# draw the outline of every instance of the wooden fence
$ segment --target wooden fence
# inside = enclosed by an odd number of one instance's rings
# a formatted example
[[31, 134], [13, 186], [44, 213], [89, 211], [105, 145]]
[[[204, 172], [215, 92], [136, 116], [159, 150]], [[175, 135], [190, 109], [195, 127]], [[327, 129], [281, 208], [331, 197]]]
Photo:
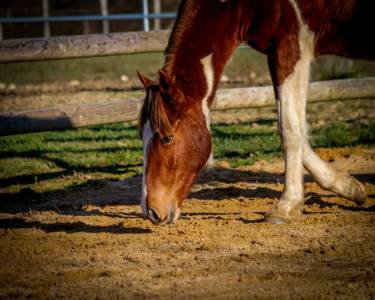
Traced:
[[[28, 39], [6, 40], [0, 42], [0, 62], [8, 62], [42, 60], [108, 55], [156, 51], [160, 51], [165, 47], [169, 33], [168, 31], [126, 33], [62, 37]], [[18, 112], [0, 113], [0, 135], [6, 135], [51, 130], [74, 128], [91, 125], [130, 121], [137, 119], [140, 108], [142, 104], [142, 99], [125, 99], [121, 100], [97, 104], [88, 104], [39, 110]], [[366, 98], [375, 98], [375, 78], [340, 80], [310, 83], [309, 102], [316, 102]], [[258, 87], [227, 89], [219, 90], [212, 107], [213, 110], [265, 107], [274, 104], [274, 96], [272, 86]]]
[[100, 56], [160, 51], [165, 49], [170, 31], [165, 30], [160, 31], [140, 32], [132, 32], [105, 34], [99, 34], [72, 36], [68, 36], [45, 38], [17, 39], [13, 39], [0, 41], [0, 63], [60, 59]]
[[[95, 125], [129, 121], [132, 121], [137, 119], [142, 103], [142, 99], [126, 99], [110, 102], [94, 104], [86, 104], [39, 110], [26, 111], [20, 112], [0, 113], [0, 135], [7, 135], [52, 130], [75, 128], [91, 125]], [[311, 83], [309, 90], [309, 102], [318, 102], [355, 99], [364, 98], [375, 98], [375, 78], [363, 78], [361, 79], [354, 79], [327, 81]], [[272, 86], [258, 87], [224, 89], [218, 90], [215, 100], [212, 106], [212, 110], [219, 110], [266, 107], [274, 105], [274, 95]]]
[[[162, 12], [161, 0], [153, 0], [153, 12], [150, 12], [149, 5], [149, 0], [140, 0], [141, 4], [142, 12], [134, 13], [128, 13], [116, 14], [110, 13], [108, 2], [108, 0], [99, 0], [100, 6], [100, 15], [86, 15], [72, 15], [68, 16], [64, 15], [50, 15], [50, 0], [39, 0], [41, 6], [42, 16], [22, 16], [16, 17], [13, 15], [18, 13], [8, 9], [7, 9], [5, 4], [6, 17], [0, 17], [0, 40], [3, 40], [4, 24], [22, 24], [43, 23], [43, 36], [48, 39], [51, 35], [51, 23], [66, 22], [83, 22], [83, 31], [84, 33], [89, 31], [89, 21], [102, 21], [102, 33], [106, 34], [110, 32], [110, 20], [143, 20], [143, 31], [150, 31], [150, 19], [153, 20], [153, 30], [160, 30], [161, 26], [161, 20], [175, 18], [177, 13], [173, 12]], [[37, 3], [33, 3], [33, 5], [37, 5]]]

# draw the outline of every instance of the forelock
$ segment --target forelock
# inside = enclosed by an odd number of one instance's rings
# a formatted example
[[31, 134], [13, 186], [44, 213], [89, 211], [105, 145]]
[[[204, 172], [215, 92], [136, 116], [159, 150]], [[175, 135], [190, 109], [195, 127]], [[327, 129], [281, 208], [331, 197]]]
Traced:
[[165, 136], [170, 134], [172, 127], [168, 117], [164, 101], [160, 92], [156, 86], [152, 86], [147, 89], [145, 99], [140, 112], [139, 122], [139, 126], [141, 137], [142, 135], [142, 130], [146, 122], [149, 121], [152, 129], [154, 133], [157, 133], [162, 136]]

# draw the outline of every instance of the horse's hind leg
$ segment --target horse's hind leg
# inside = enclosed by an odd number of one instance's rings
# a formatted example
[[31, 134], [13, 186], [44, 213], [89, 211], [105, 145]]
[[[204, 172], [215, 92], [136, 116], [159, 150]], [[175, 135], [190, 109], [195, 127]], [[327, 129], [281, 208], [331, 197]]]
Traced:
[[344, 172], [339, 172], [331, 167], [331, 166], [320, 158], [311, 148], [307, 140], [303, 149], [303, 162], [304, 166], [310, 173], [321, 187], [324, 189], [334, 192], [343, 197], [351, 200], [355, 202], [360, 205], [365, 203], [366, 198], [366, 191], [363, 185], [353, 177]]

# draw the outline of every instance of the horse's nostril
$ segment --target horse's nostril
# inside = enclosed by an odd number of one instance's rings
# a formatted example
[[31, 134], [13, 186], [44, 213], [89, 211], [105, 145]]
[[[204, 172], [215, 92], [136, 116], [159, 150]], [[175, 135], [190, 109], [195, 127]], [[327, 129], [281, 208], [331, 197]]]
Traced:
[[161, 220], [159, 215], [156, 210], [155, 210], [151, 208], [148, 211], [149, 216], [150, 220], [154, 223], [159, 223]]

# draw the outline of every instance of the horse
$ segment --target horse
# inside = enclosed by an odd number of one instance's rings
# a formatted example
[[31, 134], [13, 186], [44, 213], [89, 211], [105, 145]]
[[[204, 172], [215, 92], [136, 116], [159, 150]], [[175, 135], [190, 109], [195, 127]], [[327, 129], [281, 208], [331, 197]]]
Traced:
[[373, 13], [375, 6], [372, 0], [182, 0], [165, 52], [165, 61], [155, 80], [137, 73], [146, 90], [146, 95], [140, 114], [140, 128], [144, 154], [141, 207], [144, 217], [159, 225], [173, 223], [179, 218], [182, 204], [199, 172], [205, 165], [211, 154], [211, 142], [209, 112], [224, 66], [236, 48], [243, 42], [267, 56], [269, 69], [274, 88], [277, 110], [279, 131], [285, 156], [285, 183], [281, 197], [265, 215], [265, 221], [276, 224], [282, 224], [296, 220], [302, 213], [304, 201], [303, 168], [307, 170], [322, 188], [336, 193], [362, 206], [367, 196], [364, 186], [349, 174], [336, 171], [313, 151], [308, 141], [305, 114], [311, 61], [318, 55], [332, 54], [352, 58], [375, 59], [375, 45], [368, 31], [375, 28]]

